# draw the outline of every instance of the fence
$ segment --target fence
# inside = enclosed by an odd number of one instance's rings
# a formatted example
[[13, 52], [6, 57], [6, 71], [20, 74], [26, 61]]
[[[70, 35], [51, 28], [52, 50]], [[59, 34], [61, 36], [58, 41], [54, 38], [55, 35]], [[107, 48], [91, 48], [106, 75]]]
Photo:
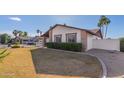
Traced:
[[96, 40], [98, 39], [93, 39], [92, 44], [92, 48], [99, 49], [111, 50], [115, 50], [120, 51], [120, 40], [118, 39], [105, 39], [101, 40], [103, 39], [100, 39]]

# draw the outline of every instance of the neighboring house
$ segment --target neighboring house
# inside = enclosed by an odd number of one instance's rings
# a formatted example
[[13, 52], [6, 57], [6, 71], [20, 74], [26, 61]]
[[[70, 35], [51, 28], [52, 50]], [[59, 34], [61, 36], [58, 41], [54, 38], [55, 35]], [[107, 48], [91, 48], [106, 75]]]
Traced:
[[17, 37], [15, 41], [15, 38], [12, 38], [10, 42], [14, 44], [16, 41], [20, 41], [21, 44], [32, 44], [30, 45], [35, 44], [36, 44], [37, 40], [37, 38], [35, 37]]
[[23, 44], [35, 44], [36, 42], [36, 41], [35, 37], [20, 37], [22, 45]]
[[36, 36], [36, 46], [39, 47], [43, 47], [44, 43], [44, 38], [40, 36]]
[[88, 50], [92, 48], [92, 40], [95, 39], [102, 39], [102, 35], [100, 29], [93, 29], [91, 30], [79, 28], [69, 26], [65, 25], [57, 24], [55, 26], [51, 27], [50, 28], [47, 32], [42, 35], [43, 38], [44, 36], [44, 40], [42, 40], [46, 43], [47, 42], [55, 42], [62, 43], [60, 42], [75, 43], [82, 43], [83, 46], [84, 44], [85, 49]]
[[20, 38], [22, 43], [22, 44], [26, 44], [30, 45], [34, 44], [38, 47], [42, 47], [43, 45], [43, 37], [37, 36], [33, 37], [22, 37]]

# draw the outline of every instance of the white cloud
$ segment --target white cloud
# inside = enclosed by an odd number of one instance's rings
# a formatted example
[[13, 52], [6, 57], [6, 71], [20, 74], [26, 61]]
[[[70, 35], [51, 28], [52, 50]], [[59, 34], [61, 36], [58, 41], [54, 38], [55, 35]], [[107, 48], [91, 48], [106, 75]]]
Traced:
[[17, 17], [9, 17], [10, 20], [17, 21], [21, 21], [21, 18]]

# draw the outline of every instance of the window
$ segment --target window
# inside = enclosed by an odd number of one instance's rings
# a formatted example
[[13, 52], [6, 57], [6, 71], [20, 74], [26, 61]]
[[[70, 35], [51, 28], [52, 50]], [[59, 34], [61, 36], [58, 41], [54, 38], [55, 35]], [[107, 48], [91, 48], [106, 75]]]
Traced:
[[54, 42], [60, 43], [61, 41], [62, 35], [54, 35]]
[[66, 42], [72, 43], [76, 43], [77, 39], [76, 41], [77, 37], [77, 34], [75, 33], [70, 33], [66, 34]]

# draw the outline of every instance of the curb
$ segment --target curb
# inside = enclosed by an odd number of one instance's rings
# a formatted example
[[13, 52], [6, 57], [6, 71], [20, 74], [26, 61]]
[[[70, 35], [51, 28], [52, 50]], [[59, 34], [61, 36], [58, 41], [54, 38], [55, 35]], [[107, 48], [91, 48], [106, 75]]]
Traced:
[[[106, 78], [107, 77], [107, 69], [106, 66], [103, 61], [98, 57], [92, 54], [86, 53], [87, 54], [94, 57], [96, 57], [99, 61], [100, 62], [103, 70], [103, 72], [102, 75], [99, 76], [101, 78]], [[84, 53], [85, 54], [85, 53]]]
[[106, 78], [107, 76], [107, 70], [106, 66], [102, 60], [98, 57], [92, 54], [88, 53], [78, 52], [68, 51], [55, 49], [47, 48], [48, 49], [55, 50], [56, 51], [60, 51], [72, 53], [83, 54], [89, 55], [93, 57], [96, 57], [98, 59], [101, 64], [103, 72], [102, 75], [99, 76], [99, 78]]

